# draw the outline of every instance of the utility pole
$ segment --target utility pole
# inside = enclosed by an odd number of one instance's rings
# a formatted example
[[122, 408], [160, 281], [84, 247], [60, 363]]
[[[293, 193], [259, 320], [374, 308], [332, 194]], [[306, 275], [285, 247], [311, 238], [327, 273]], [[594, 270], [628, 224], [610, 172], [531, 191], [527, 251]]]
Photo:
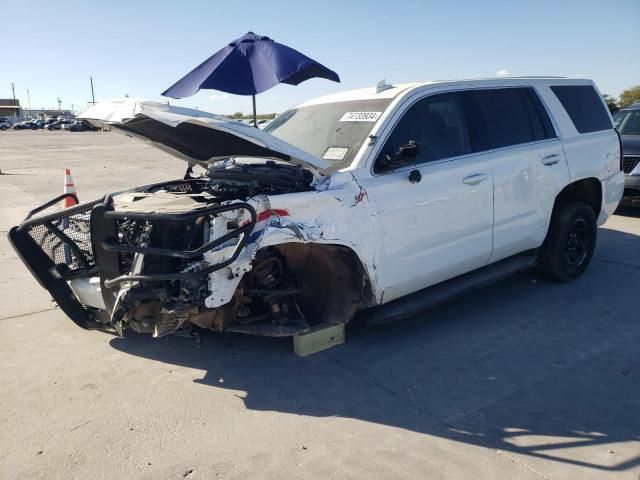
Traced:
[[90, 76], [91, 89], [92, 97], [92, 104], [95, 105], [94, 84], [93, 86], [93, 83], [92, 76]]
[[30, 97], [30, 93], [28, 87], [27, 89], [28, 103], [29, 112], [29, 116], [30, 118], [32, 114], [31, 110]]
[[15, 115], [16, 117], [21, 118], [21, 112], [18, 110], [16, 101], [15, 92], [15, 85], [12, 81], [11, 86], [13, 95], [14, 107], [16, 108]]
[[61, 106], [62, 102], [59, 96], [58, 98], [57, 96], [58, 110], [61, 110]]

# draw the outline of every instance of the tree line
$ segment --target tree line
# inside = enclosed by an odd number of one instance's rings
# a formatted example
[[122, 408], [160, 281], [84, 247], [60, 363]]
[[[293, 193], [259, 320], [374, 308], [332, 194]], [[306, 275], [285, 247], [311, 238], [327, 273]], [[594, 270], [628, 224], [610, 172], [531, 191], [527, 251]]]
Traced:
[[636, 85], [625, 90], [621, 93], [618, 99], [607, 94], [603, 94], [603, 98], [612, 114], [620, 109], [630, 105], [636, 102], [640, 101], [640, 85]]
[[[253, 114], [245, 114], [242, 112], [236, 112], [232, 114], [227, 116], [231, 118], [238, 119], [246, 120], [253, 119]], [[276, 118], [277, 114], [275, 113], [271, 113], [267, 114], [257, 114], [256, 117], [257, 120], [268, 120]]]

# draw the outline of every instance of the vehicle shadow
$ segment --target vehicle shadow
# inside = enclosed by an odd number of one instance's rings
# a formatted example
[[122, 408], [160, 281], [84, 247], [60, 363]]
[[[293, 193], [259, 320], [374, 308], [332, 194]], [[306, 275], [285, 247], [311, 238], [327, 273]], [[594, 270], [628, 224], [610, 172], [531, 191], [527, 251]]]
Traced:
[[[243, 400], [247, 409], [293, 413], [317, 417], [347, 417], [523, 455], [531, 462], [557, 462], [601, 471], [622, 472], [640, 465], [640, 325], [638, 321], [640, 269], [596, 257], [586, 275], [571, 284], [549, 282], [530, 271], [443, 305], [407, 321], [370, 328], [355, 326], [349, 329], [346, 344], [306, 358], [293, 356], [290, 339], [276, 339], [227, 334], [207, 334], [200, 348], [190, 339], [171, 337], [155, 341], [147, 336], [128, 334], [126, 339], [111, 339], [112, 347], [128, 354], [205, 371], [204, 378], [194, 381], [214, 388], [245, 392]], [[609, 249], [640, 240], [637, 236], [608, 229], [603, 241]]]

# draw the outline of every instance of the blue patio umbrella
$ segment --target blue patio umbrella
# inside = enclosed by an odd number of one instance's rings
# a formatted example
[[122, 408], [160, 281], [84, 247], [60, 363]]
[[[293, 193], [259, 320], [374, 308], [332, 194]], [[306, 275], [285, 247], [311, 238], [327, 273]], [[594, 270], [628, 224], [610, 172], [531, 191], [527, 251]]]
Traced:
[[253, 100], [254, 125], [256, 125], [256, 116], [255, 95], [271, 88], [280, 83], [296, 85], [311, 78], [323, 78], [340, 83], [339, 76], [333, 71], [294, 49], [278, 43], [267, 37], [249, 32], [221, 49], [166, 90], [161, 95], [177, 99], [190, 96], [202, 89], [212, 89], [239, 95], [251, 95]]

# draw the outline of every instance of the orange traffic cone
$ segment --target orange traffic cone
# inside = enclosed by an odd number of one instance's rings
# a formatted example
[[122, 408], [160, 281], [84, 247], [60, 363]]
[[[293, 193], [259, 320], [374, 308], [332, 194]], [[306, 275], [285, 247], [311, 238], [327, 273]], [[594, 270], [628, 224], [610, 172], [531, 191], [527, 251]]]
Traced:
[[[65, 171], [64, 184], [64, 188], [63, 193], [71, 193], [76, 194], [76, 191], [71, 174], [70, 169], [66, 168]], [[77, 203], [74, 197], [69, 196], [64, 198], [64, 208], [67, 208], [77, 204]]]

